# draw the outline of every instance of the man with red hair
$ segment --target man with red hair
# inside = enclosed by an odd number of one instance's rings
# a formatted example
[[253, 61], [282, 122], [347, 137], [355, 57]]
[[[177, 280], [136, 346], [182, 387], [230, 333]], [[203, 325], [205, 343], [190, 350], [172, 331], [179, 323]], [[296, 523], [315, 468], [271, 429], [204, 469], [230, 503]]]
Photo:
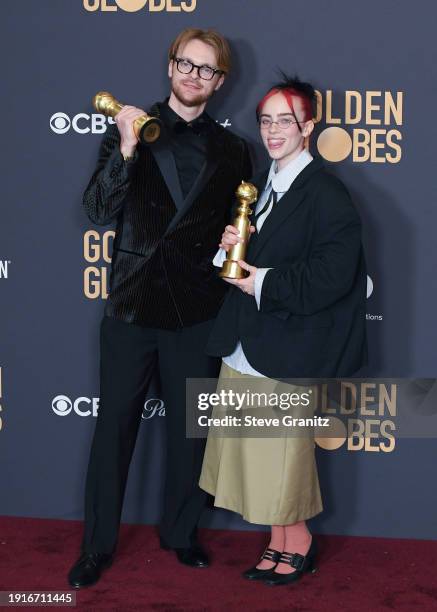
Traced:
[[208, 566], [207, 556], [197, 541], [197, 524], [207, 496], [197, 485], [205, 441], [185, 437], [185, 386], [187, 378], [208, 378], [217, 376], [221, 361], [205, 354], [205, 347], [212, 324], [226, 292], [211, 263], [223, 227], [230, 217], [230, 208], [237, 185], [250, 176], [251, 166], [246, 143], [214, 121], [204, 110], [208, 101], [221, 86], [230, 68], [230, 50], [226, 39], [216, 31], [187, 28], [172, 42], [168, 55], [168, 75], [171, 85], [170, 97], [152, 106], [148, 113], [160, 118], [162, 126], [160, 139], [149, 145], [139, 144], [133, 129], [133, 122], [144, 113], [142, 109], [127, 105], [116, 115], [116, 125], [109, 128], [102, 143], [96, 169], [84, 194], [84, 207], [89, 218], [99, 226], [117, 221], [109, 293], [101, 326], [100, 347], [100, 405], [88, 468], [85, 501], [85, 523], [81, 555], [70, 571], [69, 582], [74, 589], [89, 586], [98, 581], [103, 570], [111, 564], [117, 543], [126, 482], [148, 388], [153, 375], [159, 373], [165, 405], [165, 421], [167, 437], [163, 512], [159, 529], [161, 548], [174, 550], [180, 563], [194, 567]]

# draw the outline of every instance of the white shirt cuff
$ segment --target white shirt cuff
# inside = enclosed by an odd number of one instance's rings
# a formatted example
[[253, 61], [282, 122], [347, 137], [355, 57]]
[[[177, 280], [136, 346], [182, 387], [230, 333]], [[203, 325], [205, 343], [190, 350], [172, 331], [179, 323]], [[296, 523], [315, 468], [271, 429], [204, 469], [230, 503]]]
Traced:
[[254, 288], [254, 292], [257, 305], [259, 311], [261, 296], [262, 286], [265, 276], [268, 271], [273, 268], [258, 268], [255, 275]]
[[222, 267], [227, 255], [226, 251], [222, 248], [220, 248], [216, 254], [213, 260], [213, 265], [217, 267]]

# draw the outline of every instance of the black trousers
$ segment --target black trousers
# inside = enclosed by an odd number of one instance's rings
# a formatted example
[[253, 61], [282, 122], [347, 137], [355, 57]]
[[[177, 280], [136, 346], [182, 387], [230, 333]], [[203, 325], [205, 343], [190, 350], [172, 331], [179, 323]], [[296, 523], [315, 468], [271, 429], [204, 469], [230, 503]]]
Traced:
[[206, 501], [206, 494], [198, 486], [206, 440], [186, 438], [185, 407], [186, 377], [218, 377], [220, 360], [207, 356], [204, 351], [213, 320], [175, 331], [145, 328], [104, 316], [101, 326], [100, 403], [88, 468], [85, 496], [85, 523], [82, 550], [88, 552], [113, 553], [117, 543], [122, 507], [129, 467], [137, 436], [145, 399], [155, 368], [159, 368], [162, 392], [166, 413], [167, 450], [163, 513], [159, 530], [162, 541], [170, 547], [187, 547], [195, 541], [196, 527]]

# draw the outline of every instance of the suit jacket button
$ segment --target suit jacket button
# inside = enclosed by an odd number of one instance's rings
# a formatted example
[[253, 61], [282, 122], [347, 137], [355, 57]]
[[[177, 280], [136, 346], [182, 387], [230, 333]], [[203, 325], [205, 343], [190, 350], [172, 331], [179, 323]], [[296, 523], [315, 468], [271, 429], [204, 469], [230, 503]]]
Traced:
[[200, 243], [196, 243], [195, 246], [194, 244], [195, 248], [198, 248], [202, 246], [202, 243], [198, 242]]
[[151, 201], [151, 203], [150, 203], [152, 207], [156, 207], [157, 206], [155, 202]]

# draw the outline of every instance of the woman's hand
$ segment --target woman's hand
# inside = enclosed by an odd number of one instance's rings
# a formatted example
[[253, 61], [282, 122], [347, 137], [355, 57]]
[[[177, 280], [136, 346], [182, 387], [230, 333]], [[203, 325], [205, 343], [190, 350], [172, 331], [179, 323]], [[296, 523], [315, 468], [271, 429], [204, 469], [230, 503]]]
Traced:
[[[239, 236], [239, 231], [236, 227], [231, 225], [227, 225], [224, 232], [223, 232], [221, 241], [219, 247], [224, 249], [227, 253], [231, 247], [239, 243], [243, 243], [243, 238]], [[250, 232], [249, 235], [255, 232], [255, 227], [251, 225], [249, 229]]]
[[[239, 260], [238, 263], [240, 267], [249, 272], [249, 276], [243, 279], [234, 279], [224, 278], [225, 281], [236, 286], [245, 293], [254, 296], [255, 292], [254, 290], [255, 278], [257, 268], [248, 264], [242, 260]], [[227, 227], [232, 227], [231, 225]]]

